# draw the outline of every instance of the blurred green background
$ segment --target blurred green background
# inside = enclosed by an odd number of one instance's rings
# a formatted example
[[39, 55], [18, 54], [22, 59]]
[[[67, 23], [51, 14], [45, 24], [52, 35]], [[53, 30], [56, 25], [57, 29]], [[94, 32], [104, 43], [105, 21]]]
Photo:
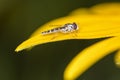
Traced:
[[[88, 40], [70, 40], [51, 43], [45, 44], [40, 45], [34, 48], [30, 51], [22, 51], [18, 53], [14, 52], [14, 50], [18, 45], [29, 37], [31, 33], [35, 30], [40, 26], [52, 20], [66, 15], [73, 10], [82, 7], [90, 7], [96, 4], [98, 4], [106, 2], [120, 2], [120, 0], [0, 0], [0, 43], [1, 41], [0, 48], [0, 80], [62, 80], [63, 78], [63, 72], [65, 68], [67, 65], [75, 55], [86, 47], [89, 46], [94, 43], [101, 40], [102, 39]], [[100, 61], [95, 65], [85, 72], [83, 75], [78, 78], [78, 80], [120, 80], [120, 69], [116, 68], [113, 61], [114, 54], [111, 54], [106, 57]]]

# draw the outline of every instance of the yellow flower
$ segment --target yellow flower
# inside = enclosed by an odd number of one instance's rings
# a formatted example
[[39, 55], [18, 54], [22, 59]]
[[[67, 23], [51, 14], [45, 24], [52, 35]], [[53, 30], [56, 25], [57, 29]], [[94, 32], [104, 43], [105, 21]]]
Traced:
[[[64, 72], [64, 79], [67, 80], [73, 80], [77, 78], [79, 76], [85, 71], [89, 68], [95, 63], [99, 60], [107, 55], [112, 52], [120, 49], [120, 3], [105, 3], [107, 4], [102, 4], [95, 6], [91, 8], [86, 8], [78, 9], [72, 12], [67, 16], [57, 19], [47, 23], [34, 32], [31, 37], [18, 46], [15, 51], [17, 51], [17, 52], [37, 45], [45, 43], [58, 41], [72, 39], [88, 39], [103, 38], [107, 37], [107, 39], [97, 43], [85, 49], [81, 52], [69, 63]], [[58, 25], [63, 25], [67, 23], [72, 23], [74, 22], [78, 25], [79, 29], [73, 32], [67, 33], [59, 33], [61, 32], [51, 34], [43, 35], [42, 36], [41, 32], [52, 29], [58, 27]], [[120, 52], [119, 50], [115, 57], [115, 62], [119, 67], [120, 63]]]

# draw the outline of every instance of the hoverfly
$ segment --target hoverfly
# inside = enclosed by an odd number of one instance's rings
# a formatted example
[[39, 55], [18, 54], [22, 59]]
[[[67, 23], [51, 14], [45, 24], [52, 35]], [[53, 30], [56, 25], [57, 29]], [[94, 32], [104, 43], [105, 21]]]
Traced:
[[64, 25], [61, 27], [54, 28], [46, 31], [41, 32], [42, 35], [44, 35], [58, 32], [64, 33], [68, 33], [78, 30], [78, 27], [76, 23], [75, 22], [73, 23], [68, 23]]

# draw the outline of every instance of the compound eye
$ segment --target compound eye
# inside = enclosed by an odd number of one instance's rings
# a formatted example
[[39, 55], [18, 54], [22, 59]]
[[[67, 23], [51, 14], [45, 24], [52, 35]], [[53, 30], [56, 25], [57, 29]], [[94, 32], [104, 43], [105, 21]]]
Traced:
[[75, 30], [79, 29], [78, 28], [77, 24], [75, 23], [72, 24]]

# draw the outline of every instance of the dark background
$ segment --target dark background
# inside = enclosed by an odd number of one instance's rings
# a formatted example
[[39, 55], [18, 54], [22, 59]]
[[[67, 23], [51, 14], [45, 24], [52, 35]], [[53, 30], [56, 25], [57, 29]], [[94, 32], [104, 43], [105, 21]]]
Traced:
[[[107, 2], [120, 2], [120, 0], [0, 0], [0, 80], [62, 80], [63, 78], [63, 72], [68, 63], [70, 62], [73, 57], [86, 47], [96, 42], [101, 40], [102, 39], [88, 40], [70, 40], [51, 43], [45, 44], [40, 45], [34, 48], [30, 51], [22, 51], [18, 53], [17, 54], [14, 50], [18, 45], [29, 37], [31, 33], [35, 30], [40, 26], [47, 22], [60, 17], [65, 16], [70, 12], [75, 9], [82, 7], [90, 7], [96, 4]], [[88, 70], [81, 76], [77, 79], [80, 80], [120, 80], [120, 69], [119, 69], [114, 65], [114, 61], [113, 60], [114, 54], [111, 54], [106, 57], [100, 61], [95, 65]]]

